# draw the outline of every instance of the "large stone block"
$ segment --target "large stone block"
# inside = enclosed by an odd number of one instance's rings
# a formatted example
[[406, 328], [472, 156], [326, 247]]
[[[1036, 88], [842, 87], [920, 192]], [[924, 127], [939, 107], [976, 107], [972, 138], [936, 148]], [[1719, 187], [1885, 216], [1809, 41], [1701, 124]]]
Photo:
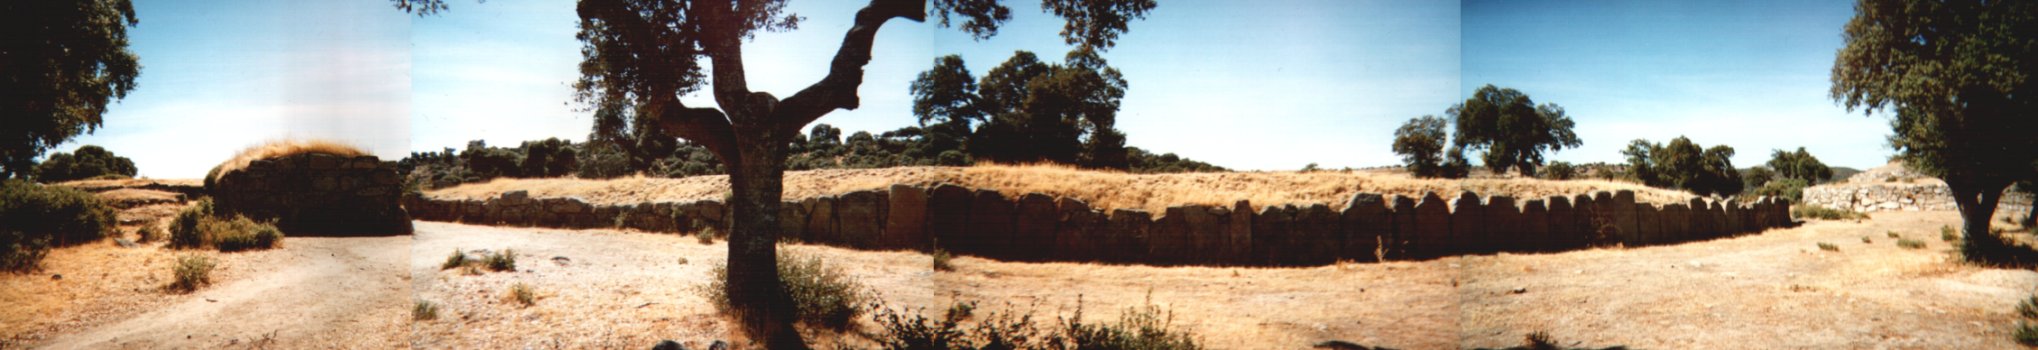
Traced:
[[1254, 263], [1262, 265], [1274, 265], [1288, 259], [1287, 255], [1291, 255], [1296, 252], [1283, 250], [1292, 248], [1289, 242], [1292, 238], [1291, 227], [1295, 214], [1300, 210], [1291, 204], [1276, 206], [1270, 206], [1263, 208], [1253, 218], [1253, 251]]
[[1476, 194], [1469, 191], [1462, 191], [1452, 203], [1449, 224], [1450, 239], [1446, 240], [1443, 249], [1445, 255], [1477, 254], [1484, 253], [1494, 245], [1486, 230], [1485, 224], [1488, 219], [1484, 205]]
[[1397, 195], [1392, 198], [1391, 212], [1393, 232], [1383, 248], [1385, 257], [1392, 259], [1418, 259], [1422, 258], [1414, 246], [1415, 238], [1417, 231], [1417, 207], [1415, 198]]
[[1184, 207], [1174, 206], [1165, 209], [1160, 217], [1156, 218], [1149, 231], [1148, 259], [1147, 263], [1160, 264], [1177, 264], [1188, 258], [1192, 257], [1193, 253], [1189, 251], [1188, 226]]
[[1453, 215], [1446, 201], [1433, 192], [1424, 194], [1421, 200], [1415, 203], [1413, 219], [1414, 232], [1402, 235], [1409, 238], [1411, 255], [1419, 259], [1441, 257], [1451, 254], [1450, 247], [1453, 243], [1452, 224]]
[[1056, 259], [1068, 261], [1097, 261], [1107, 240], [1103, 235], [1107, 228], [1107, 216], [1091, 209], [1085, 202], [1078, 199], [1063, 197], [1056, 201], [1060, 221], [1056, 227], [1054, 250], [1052, 255]]
[[825, 244], [841, 244], [842, 238], [839, 228], [839, 221], [837, 215], [837, 198], [833, 196], [819, 196], [811, 198], [815, 201], [810, 208], [809, 219], [807, 225], [807, 234], [804, 239], [809, 242]]
[[1548, 198], [1549, 244], [1548, 249], [1556, 251], [1561, 251], [1584, 248], [1585, 236], [1577, 222], [1579, 212], [1570, 197], [1564, 196], [1553, 196]]
[[1661, 233], [1661, 210], [1655, 206], [1647, 203], [1638, 203], [1634, 214], [1637, 224], [1635, 233], [1637, 237], [1636, 241], [1643, 245], [1656, 245], [1669, 243]]
[[1385, 255], [1386, 251], [1380, 249], [1385, 247], [1385, 243], [1393, 240], [1393, 218], [1384, 197], [1377, 194], [1360, 193], [1354, 195], [1340, 212], [1341, 239], [1344, 243], [1339, 257], [1361, 262], [1377, 261], [1380, 255]]
[[1234, 263], [1249, 263], [1252, 259], [1253, 245], [1253, 219], [1255, 212], [1251, 203], [1246, 200], [1240, 200], [1233, 203], [1228, 210], [1229, 212], [1226, 221], [1227, 226], [1224, 232], [1223, 247], [1220, 254], [1224, 260]]
[[962, 251], [962, 243], [966, 240], [970, 208], [973, 198], [969, 189], [950, 184], [939, 184], [930, 192], [928, 204], [928, 228], [931, 239], [935, 241], [937, 247], [952, 252]]
[[1522, 211], [1518, 221], [1519, 230], [1516, 236], [1522, 238], [1523, 244], [1513, 249], [1514, 251], [1527, 252], [1535, 252], [1552, 251], [1556, 245], [1555, 240], [1550, 234], [1549, 212], [1543, 199], [1528, 199], [1522, 203]]
[[1520, 212], [1513, 197], [1502, 195], [1495, 195], [1488, 198], [1483, 208], [1485, 220], [1482, 224], [1484, 228], [1484, 244], [1478, 246], [1478, 251], [1482, 253], [1494, 253], [1506, 251], [1525, 251], [1526, 241], [1522, 235], [1519, 220]]
[[1636, 213], [1639, 205], [1632, 190], [1619, 190], [1614, 193], [1612, 204], [1616, 223], [1623, 234], [1624, 242], [1628, 242], [1631, 246], [1641, 241], [1638, 217]]
[[1691, 198], [1687, 200], [1687, 204], [1691, 209], [1691, 214], [1688, 219], [1691, 224], [1691, 232], [1693, 236], [1707, 237], [1716, 236], [1718, 232], [1711, 217], [1711, 212], [1708, 201], [1700, 198]]
[[1660, 219], [1663, 223], [1664, 231], [1665, 235], [1676, 241], [1682, 241], [1690, 237], [1694, 236], [1694, 231], [1691, 231], [1688, 205], [1684, 204], [1668, 204], [1661, 207], [1663, 214]]
[[844, 194], [838, 199], [836, 212], [841, 241], [849, 247], [865, 249], [877, 248], [883, 231], [883, 224], [889, 204], [887, 200], [887, 193], [874, 190], [864, 190]]
[[971, 210], [963, 239], [963, 253], [1001, 259], [1011, 259], [1016, 249], [1012, 245], [1014, 210], [1014, 204], [997, 191], [980, 189], [972, 192]]
[[1221, 207], [1215, 208], [1207, 205], [1195, 204], [1181, 206], [1182, 217], [1187, 227], [1188, 252], [1182, 263], [1191, 264], [1211, 265], [1226, 262], [1221, 256], [1222, 247], [1226, 226], [1225, 217], [1212, 211], [1221, 211], [1228, 216], [1230, 209]]
[[1054, 197], [1039, 193], [1030, 193], [1021, 197], [1017, 203], [1015, 220], [1015, 233], [1012, 243], [1016, 254], [1013, 258], [1023, 260], [1041, 260], [1049, 257], [1055, 242], [1056, 227], [1060, 218]]
[[927, 231], [928, 197], [925, 189], [903, 184], [895, 184], [889, 188], [889, 206], [885, 223], [885, 230], [881, 240], [881, 246], [887, 249], [901, 249], [928, 250], [932, 246]]
[[1148, 242], [1148, 230], [1151, 225], [1151, 215], [1143, 210], [1120, 208], [1112, 211], [1108, 219], [1108, 227], [1105, 232], [1105, 248], [1101, 253], [1100, 260], [1112, 262], [1143, 262], [1146, 258], [1146, 248], [1150, 246]]
[[1317, 203], [1304, 207], [1298, 207], [1290, 227], [1290, 238], [1287, 243], [1291, 247], [1283, 250], [1294, 254], [1285, 254], [1289, 259], [1283, 265], [1322, 265], [1334, 262], [1343, 243], [1339, 238], [1339, 216], [1327, 204]]
[[[809, 240], [811, 235], [806, 227], [811, 219], [810, 215], [813, 206], [818, 203], [818, 199], [808, 198], [800, 201], [782, 203], [780, 210], [780, 216], [781, 238], [805, 241]], [[678, 227], [681, 232], [686, 231], [685, 227]], [[684, 218], [674, 222], [687, 222]], [[676, 211], [682, 213], [684, 211]]]

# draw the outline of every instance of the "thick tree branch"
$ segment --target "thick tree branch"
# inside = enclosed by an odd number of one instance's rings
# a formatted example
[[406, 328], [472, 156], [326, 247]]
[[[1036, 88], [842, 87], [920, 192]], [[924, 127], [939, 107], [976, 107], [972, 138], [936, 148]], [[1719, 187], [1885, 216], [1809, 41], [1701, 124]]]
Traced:
[[903, 18], [917, 22], [924, 21], [926, 0], [873, 0], [870, 4], [857, 12], [854, 24], [845, 35], [842, 45], [831, 64], [830, 73], [818, 82], [785, 99], [772, 113], [771, 118], [784, 132], [793, 132], [835, 109], [856, 109], [860, 102], [856, 91], [863, 79], [863, 68], [870, 60], [875, 35], [884, 23], [893, 18]]
[[711, 61], [712, 77], [712, 91], [716, 101], [727, 113], [730, 121], [737, 124], [744, 124], [758, 117], [761, 112], [752, 101], [753, 95], [747, 87], [747, 80], [741, 45], [743, 21], [734, 12], [736, 1], [721, 0], [695, 3], [695, 11], [703, 11], [699, 15], [691, 17], [706, 20], [702, 42]]
[[735, 135], [728, 119], [724, 113], [712, 108], [687, 108], [675, 96], [647, 106], [647, 112], [658, 114], [657, 124], [665, 133], [692, 141], [705, 147], [726, 163], [734, 164], [736, 160]]

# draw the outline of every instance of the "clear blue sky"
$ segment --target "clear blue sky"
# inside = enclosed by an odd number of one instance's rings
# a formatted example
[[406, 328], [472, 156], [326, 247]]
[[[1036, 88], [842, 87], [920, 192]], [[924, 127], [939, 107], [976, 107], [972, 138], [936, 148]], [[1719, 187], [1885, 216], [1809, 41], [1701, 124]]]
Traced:
[[[1746, 167], [1766, 159], [1769, 149], [1807, 146], [1830, 164], [1861, 167], [1879, 164], [1884, 156], [1885, 120], [1846, 114], [1825, 97], [1827, 71], [1851, 6], [1847, 1], [1773, 2], [1314, 1], [1238, 2], [1166, 0], [1105, 55], [1131, 82], [1118, 122], [1130, 145], [1242, 169], [1295, 169], [1312, 162], [1329, 168], [1397, 164], [1389, 148], [1393, 128], [1409, 118], [1443, 111], [1486, 82], [1524, 90], [1540, 102], [1561, 103], [1577, 119], [1585, 147], [1556, 154], [1554, 159], [1578, 162], [1618, 161], [1618, 148], [1635, 137], [1662, 140], [1684, 134], [1705, 145], [1724, 143], [1741, 150], [1735, 164]], [[94, 143], [135, 159], [146, 177], [196, 177], [240, 148], [280, 137], [331, 137], [362, 146], [388, 159], [482, 139], [496, 146], [549, 137], [584, 140], [591, 118], [569, 100], [579, 58], [572, 1], [453, 1], [450, 13], [415, 19], [381, 1], [327, 0], [281, 2], [136, 0], [141, 23], [130, 35], [144, 66], [139, 89], [110, 110], [105, 128], [58, 150]], [[881, 30], [862, 90], [863, 108], [829, 114], [819, 121], [850, 130], [885, 131], [912, 124], [907, 84], [938, 55], [960, 54], [977, 75], [1023, 49], [1055, 62], [1068, 50], [1057, 35], [1061, 22], [1028, 1], [1011, 1], [1016, 17], [994, 39], [980, 42], [935, 24], [894, 21]], [[745, 51], [752, 88], [785, 96], [821, 77], [858, 2], [795, 0], [788, 8], [808, 18], [797, 32], [760, 34]], [[710, 105], [704, 96], [689, 96], [691, 104]]]

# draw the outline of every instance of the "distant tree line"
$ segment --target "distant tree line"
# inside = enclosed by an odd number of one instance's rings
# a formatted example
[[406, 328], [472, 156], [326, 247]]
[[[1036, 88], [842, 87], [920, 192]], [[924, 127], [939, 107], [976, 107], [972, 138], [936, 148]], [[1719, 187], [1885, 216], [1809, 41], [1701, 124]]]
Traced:
[[[1545, 162], [1545, 154], [1583, 145], [1572, 130], [1575, 125], [1561, 106], [1551, 103], [1536, 104], [1527, 94], [1515, 89], [1487, 85], [1474, 92], [1472, 97], [1447, 109], [1447, 119], [1431, 115], [1411, 119], [1395, 131], [1394, 151], [1403, 157], [1405, 168], [1418, 177], [1443, 178], [1462, 178], [1469, 175], [1470, 165], [1464, 152], [1479, 151], [1484, 164], [1496, 174], [1517, 170], [1524, 176], [1535, 176]], [[1574, 170], [1566, 163], [1559, 175], [1568, 178]], [[1445, 132], [1447, 127], [1452, 129], [1447, 140]]]
[[132, 159], [119, 156], [99, 146], [93, 145], [85, 145], [70, 153], [58, 152], [51, 155], [33, 168], [33, 176], [37, 182], [52, 183], [76, 180], [106, 177], [119, 178], [130, 178], [139, 173]]

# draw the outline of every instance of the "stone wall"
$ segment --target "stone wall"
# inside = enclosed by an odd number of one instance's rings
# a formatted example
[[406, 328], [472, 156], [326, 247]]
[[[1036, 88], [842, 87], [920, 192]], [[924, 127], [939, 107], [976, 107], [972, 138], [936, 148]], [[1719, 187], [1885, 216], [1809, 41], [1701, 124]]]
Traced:
[[[1953, 211], [1957, 209], [1949, 190], [1945, 185], [1936, 183], [1923, 184], [1907, 183], [1868, 183], [1864, 184], [1836, 184], [1815, 186], [1804, 189], [1802, 201], [1806, 204], [1864, 212], [1891, 211]], [[2006, 190], [1997, 207], [1996, 217], [2021, 217], [2031, 210], [2032, 196], [2027, 193]]]
[[275, 220], [278, 228], [290, 235], [375, 235], [411, 233], [410, 217], [401, 205], [401, 182], [393, 165], [383, 163], [373, 156], [345, 157], [319, 153], [306, 153], [253, 161], [244, 168], [219, 175], [218, 179], [207, 184], [206, 192], [214, 199], [216, 209], [223, 213], [244, 215], [256, 220]]
[[[785, 236], [807, 242], [863, 249], [943, 249], [954, 253], [1017, 261], [1088, 261], [1166, 265], [1238, 265], [1283, 266], [1321, 265], [1340, 260], [1361, 261], [1423, 259], [1455, 255], [1575, 250], [1601, 244], [1656, 245], [1727, 237], [1791, 225], [1788, 202], [1764, 198], [1750, 203], [1693, 198], [1689, 203], [1662, 205], [1637, 203], [1632, 191], [1546, 198], [1482, 197], [1468, 191], [1446, 198], [1434, 193], [1419, 198], [1358, 194], [1340, 209], [1321, 204], [1259, 206], [1242, 200], [1228, 205], [1182, 205], [1154, 213], [1138, 209], [1098, 210], [1080, 200], [1034, 193], [1017, 196], [944, 184], [929, 189], [902, 185], [786, 203], [780, 215]], [[573, 198], [534, 199], [521, 190], [485, 200], [406, 199], [406, 206], [419, 219], [489, 224], [573, 228], [626, 228], [649, 231], [686, 232], [711, 228], [725, 231], [729, 214], [718, 201], [595, 206]]]

